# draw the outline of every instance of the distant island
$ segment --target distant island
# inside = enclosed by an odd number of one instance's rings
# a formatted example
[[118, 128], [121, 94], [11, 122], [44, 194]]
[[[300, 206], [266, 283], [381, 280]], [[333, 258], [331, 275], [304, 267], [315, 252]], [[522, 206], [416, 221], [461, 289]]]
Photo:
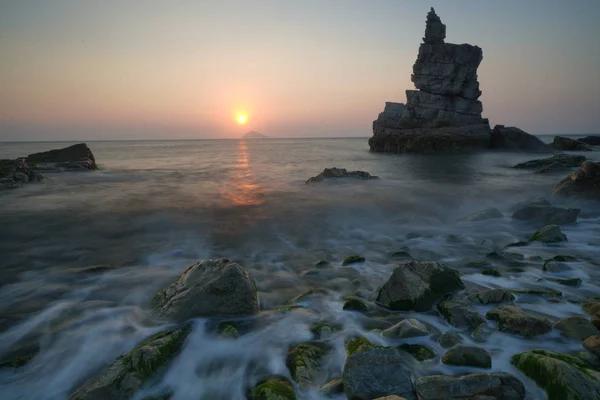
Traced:
[[255, 131], [251, 131], [247, 133], [241, 138], [248, 139], [257, 139], [268, 138], [268, 136], [267, 136]]

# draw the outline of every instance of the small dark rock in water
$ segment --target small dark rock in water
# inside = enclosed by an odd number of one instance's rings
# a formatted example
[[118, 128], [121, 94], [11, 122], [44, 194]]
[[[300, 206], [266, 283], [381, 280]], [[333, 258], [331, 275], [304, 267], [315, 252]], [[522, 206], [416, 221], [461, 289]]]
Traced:
[[466, 328], [471, 330], [481, 324], [486, 322], [484, 318], [466, 302], [459, 300], [446, 300], [438, 303], [438, 309], [442, 315], [448, 322], [451, 325], [458, 328]]
[[342, 265], [345, 266], [352, 264], [365, 262], [367, 260], [363, 257], [358, 255], [352, 255], [347, 257], [343, 260]]
[[600, 136], [587, 136], [582, 138], [576, 139], [579, 141], [592, 146], [600, 146]]
[[532, 241], [539, 241], [545, 243], [553, 243], [558, 242], [567, 241], [567, 237], [562, 232], [558, 225], [548, 225], [541, 228], [532, 235], [530, 239]]
[[593, 354], [600, 359], [600, 335], [595, 335], [587, 338], [583, 341], [583, 347], [591, 353]]
[[545, 350], [533, 350], [513, 355], [511, 359], [512, 364], [524, 374], [531, 379], [540, 387], [546, 390], [549, 400], [564, 400], [568, 399], [587, 400], [597, 400], [600, 396], [600, 372], [595, 371], [578, 358]]
[[493, 333], [493, 330], [489, 327], [487, 323], [483, 323], [481, 324], [475, 328], [471, 336], [475, 341], [480, 342], [485, 342], [490, 338]]
[[514, 127], [506, 127], [503, 125], [496, 125], [492, 131], [491, 136], [491, 147], [495, 149], [515, 151], [534, 152], [551, 152], [552, 148], [536, 136], [525, 132], [518, 128]]
[[436, 354], [432, 350], [425, 346], [418, 344], [401, 344], [398, 348], [412, 355], [416, 360], [422, 361], [434, 358]]
[[583, 341], [589, 337], [600, 334], [600, 332], [587, 318], [575, 316], [564, 318], [554, 323], [554, 329], [560, 331], [563, 336], [579, 341]]
[[501, 218], [504, 216], [498, 209], [494, 208], [490, 208], [471, 215], [463, 219], [462, 221], [469, 222], [474, 222], [492, 219]]
[[494, 372], [492, 373], [480, 373], [470, 374], [458, 377], [444, 376], [440, 375], [436, 376], [428, 376], [417, 378], [413, 384], [419, 400], [520, 400], [524, 400], [526, 395], [526, 390], [522, 382], [511, 374], [500, 372]]
[[469, 300], [475, 303], [480, 304], [488, 304], [509, 303], [513, 302], [515, 298], [510, 292], [504, 289], [489, 289], [473, 293], [469, 296]]
[[492, 364], [492, 360], [490, 354], [483, 348], [472, 346], [456, 345], [447, 351], [442, 358], [442, 362], [447, 365], [468, 366], [480, 368], [491, 368]]
[[385, 396], [392, 395], [402, 396], [410, 400], [414, 400], [411, 371], [404, 356], [396, 348], [366, 348], [365, 350], [357, 352], [347, 358], [344, 366], [342, 375], [344, 391], [348, 399], [374, 399]]
[[512, 218], [518, 220], [530, 222], [543, 225], [549, 225], [553, 224], [560, 225], [574, 223], [577, 219], [581, 209], [568, 209], [547, 205], [528, 205], [514, 211]]
[[567, 137], [556, 136], [553, 141], [552, 146], [553, 148], [558, 150], [577, 151], [591, 151], [594, 149], [587, 144], [576, 139], [567, 138]]
[[426, 336], [430, 333], [430, 329], [427, 325], [415, 319], [411, 318], [410, 319], [406, 319], [391, 327], [383, 331], [382, 334], [383, 336], [395, 339], [409, 338], [414, 337]]
[[552, 324], [548, 319], [523, 310], [516, 306], [512, 305], [501, 305], [487, 312], [486, 316], [487, 318], [498, 322], [500, 331], [518, 334], [524, 337], [532, 337], [550, 332], [552, 328]]
[[324, 260], [317, 261], [314, 265], [315, 268], [326, 268], [330, 266], [330, 264], [329, 262]]
[[424, 311], [428, 310], [438, 301], [448, 295], [464, 288], [464, 284], [460, 278], [458, 272], [440, 263], [432, 261], [407, 261], [399, 264], [388, 280], [380, 289], [377, 296], [377, 301], [386, 307], [396, 310], [405, 310]]
[[499, 277], [501, 276], [501, 274], [497, 269], [493, 268], [487, 268], [483, 270], [482, 270], [481, 274], [490, 276]]
[[7, 368], [15, 369], [23, 366], [33, 359], [33, 356], [21, 356], [23, 357], [18, 357], [0, 361], [0, 369]]
[[368, 308], [366, 304], [361, 299], [355, 298], [345, 298], [343, 306], [343, 310], [355, 311], [360, 312], [364, 312], [368, 310]]
[[542, 270], [552, 273], [558, 273], [568, 271], [572, 269], [569, 265], [563, 262], [556, 261], [552, 260], [546, 260], [542, 266]]
[[570, 176], [566, 177], [555, 185], [552, 192], [553, 196], [568, 198], [572, 198], [599, 201], [600, 199], [600, 164], [590, 161], [586, 161], [579, 169]]
[[74, 145], [60, 149], [56, 149], [44, 152], [37, 153], [27, 156], [27, 163], [41, 169], [55, 168], [59, 169], [80, 170], [90, 170], [97, 169], [95, 158], [90, 148], [84, 143]]
[[311, 296], [319, 296], [326, 295], [327, 291], [324, 289], [317, 288], [319, 289], [310, 289], [293, 298], [287, 303], [292, 304], [302, 301]]
[[579, 278], [571, 278], [569, 279], [555, 279], [554, 281], [562, 285], [576, 287], [581, 285], [582, 284], [582, 280]]
[[372, 179], [380, 179], [376, 176], [374, 176], [364, 171], [348, 171], [343, 168], [335, 168], [325, 168], [321, 173], [314, 177], [309, 178], [305, 183], [310, 183], [321, 182], [329, 178], [353, 178], [369, 180]]
[[463, 342], [463, 339], [460, 333], [453, 331], [449, 331], [444, 333], [438, 338], [438, 342], [442, 348], [449, 348], [455, 345], [459, 344]]
[[281, 400], [296, 400], [297, 398], [292, 384], [284, 377], [275, 376], [263, 380], [257, 383], [257, 384], [251, 391], [249, 395], [249, 400], [270, 400], [274, 399]]
[[586, 156], [578, 155], [560, 154], [551, 157], [532, 160], [514, 165], [513, 168], [522, 169], [534, 169], [541, 172], [541, 170], [562, 167], [563, 169], [574, 168], [578, 167], [586, 160]]

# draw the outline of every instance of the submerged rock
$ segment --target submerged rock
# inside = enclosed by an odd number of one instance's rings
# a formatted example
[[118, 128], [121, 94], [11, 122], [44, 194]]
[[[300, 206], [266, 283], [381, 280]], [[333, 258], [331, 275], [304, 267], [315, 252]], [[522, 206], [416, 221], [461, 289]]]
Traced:
[[485, 210], [471, 215], [463, 219], [462, 221], [469, 222], [473, 222], [487, 220], [492, 219], [501, 218], [504, 216], [503, 215], [498, 209], [494, 208], [490, 208]]
[[417, 344], [406, 344], [406, 343], [399, 346], [398, 348], [410, 354], [419, 361], [422, 361], [434, 358], [435, 354], [431, 349], [423, 345]]
[[364, 301], [358, 298], [350, 297], [352, 298], [346, 298], [343, 305], [342, 309], [351, 311], [364, 312], [368, 311], [368, 307], [364, 302]]
[[539, 241], [545, 243], [554, 243], [558, 242], [567, 241], [567, 236], [563, 233], [558, 225], [548, 225], [543, 227], [538, 230], [530, 237], [530, 241]]
[[587, 318], [575, 316], [564, 318], [554, 324], [554, 329], [559, 330], [563, 336], [580, 341], [587, 339], [588, 337], [600, 334], [600, 332]]
[[363, 257], [358, 255], [352, 255], [347, 257], [343, 260], [342, 265], [345, 266], [352, 264], [358, 263], [362, 263], [366, 261], [367, 260]]
[[498, 327], [500, 331], [518, 334], [524, 337], [531, 337], [547, 333], [552, 330], [552, 324], [550, 320], [541, 316], [525, 311], [514, 305], [501, 305], [487, 312], [486, 317], [491, 320], [498, 322]]
[[600, 335], [593, 335], [595, 336], [590, 336], [586, 338], [583, 342], [583, 347], [598, 358], [600, 359]]
[[415, 390], [419, 400], [524, 400], [526, 395], [526, 391], [522, 382], [514, 376], [507, 373], [499, 372], [492, 373], [480, 373], [470, 374], [458, 377], [444, 376], [428, 376], [417, 378], [414, 383]]
[[374, 176], [364, 171], [348, 171], [343, 168], [332, 167], [334, 168], [326, 168], [319, 174], [313, 177], [309, 178], [306, 182], [307, 184], [310, 183], [322, 182], [326, 179], [333, 178], [352, 178], [368, 180], [373, 179], [380, 179], [376, 176]]
[[491, 147], [495, 149], [515, 151], [538, 152], [551, 152], [552, 148], [536, 136], [527, 133], [516, 127], [506, 127], [503, 125], [496, 125], [492, 131], [491, 136]]
[[468, 366], [480, 368], [491, 368], [492, 364], [492, 360], [490, 354], [483, 348], [473, 346], [457, 345], [447, 351], [442, 358], [442, 362], [447, 365]]
[[400, 264], [393, 272], [390, 278], [380, 289], [377, 296], [377, 301], [388, 308], [396, 310], [406, 310], [425, 311], [429, 309], [438, 301], [447, 295], [463, 289], [464, 285], [459, 276], [458, 272], [440, 263], [432, 261], [407, 261]]
[[473, 293], [469, 296], [469, 300], [475, 303], [480, 304], [488, 304], [509, 303], [513, 302], [515, 298], [510, 292], [504, 289], [489, 289]]
[[486, 322], [485, 318], [475, 311], [467, 302], [454, 300], [447, 300], [439, 303], [438, 305], [438, 309], [442, 315], [448, 322], [451, 325], [458, 328], [464, 328], [472, 330], [481, 324]]
[[294, 380], [302, 386], [312, 384], [319, 376], [321, 372], [321, 364], [323, 359], [331, 349], [330, 345], [320, 342], [311, 342], [294, 345], [289, 351], [286, 360], [286, 364]]
[[284, 377], [274, 376], [263, 380], [257, 383], [248, 396], [250, 400], [296, 400], [297, 398], [292, 384]]
[[189, 327], [168, 330], [155, 335], [138, 345], [130, 352], [118, 358], [111, 364], [102, 370], [94, 377], [74, 392], [68, 399], [73, 400], [130, 400], [145, 383], [173, 360], [179, 353], [190, 331]]
[[555, 136], [552, 145], [553, 148], [558, 150], [577, 151], [592, 151], [593, 148], [587, 144], [576, 139], [569, 138], [560, 136]]
[[39, 169], [46, 170], [62, 169], [73, 170], [93, 170], [98, 168], [96, 164], [95, 158], [90, 148], [84, 143], [68, 146], [70, 147], [32, 154], [26, 157], [27, 163]]
[[514, 165], [513, 168], [522, 169], [533, 169], [541, 172], [546, 169], [556, 169], [560, 166], [564, 169], [579, 167], [586, 159], [586, 157], [581, 155], [559, 154], [551, 157], [540, 159], [536, 159]]
[[367, 348], [348, 357], [345, 363], [342, 376], [344, 391], [348, 399], [374, 399], [380, 397], [392, 395], [402, 396], [409, 400], [415, 400], [412, 388], [411, 371], [400, 351], [394, 348]]
[[595, 400], [600, 398], [600, 373], [593, 370], [580, 360], [574, 357], [545, 350], [534, 350], [513, 355], [511, 359], [512, 364], [546, 391], [549, 400], [564, 400], [568, 399], [579, 400]]
[[415, 319], [411, 318], [403, 320], [397, 324], [383, 331], [382, 334], [383, 336], [395, 339], [408, 338], [415, 337], [426, 336], [430, 334], [430, 328], [423, 323]]
[[177, 321], [182, 321], [201, 316], [232, 316], [251, 315], [259, 312], [259, 307], [256, 283], [250, 274], [238, 264], [231, 262], [227, 258], [202, 260], [187, 268], [174, 283], [154, 297], [152, 305], [158, 316]]
[[600, 136], [587, 136], [582, 138], [576, 139], [579, 141], [586, 144], [593, 146], [600, 146]]
[[463, 342], [463, 339], [460, 333], [453, 331], [449, 331], [444, 333], [438, 338], [438, 342], [442, 348], [449, 348], [455, 345], [459, 344]]
[[579, 169], [570, 176], [563, 179], [555, 185], [552, 192], [553, 196], [597, 201], [600, 200], [600, 164], [590, 161], [586, 161]]
[[535, 204], [531, 204], [517, 209], [513, 213], [512, 218], [517, 220], [530, 222], [542, 225], [562, 225], [576, 222], [581, 209], [567, 209], [549, 205]]

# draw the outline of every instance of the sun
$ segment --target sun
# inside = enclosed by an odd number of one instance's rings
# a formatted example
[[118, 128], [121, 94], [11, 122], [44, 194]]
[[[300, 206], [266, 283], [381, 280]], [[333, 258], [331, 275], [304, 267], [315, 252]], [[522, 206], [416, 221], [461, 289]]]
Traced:
[[236, 119], [237, 123], [241, 125], [245, 125], [248, 121], [247, 115], [243, 114], [238, 114], [236, 117]]

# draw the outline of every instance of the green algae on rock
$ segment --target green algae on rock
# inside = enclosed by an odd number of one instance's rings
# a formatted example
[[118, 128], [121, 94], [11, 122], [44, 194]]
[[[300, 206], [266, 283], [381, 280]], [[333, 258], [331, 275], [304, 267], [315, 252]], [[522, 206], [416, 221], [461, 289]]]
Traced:
[[368, 306], [364, 303], [364, 301], [358, 298], [354, 297], [349, 297], [344, 300], [344, 303], [342, 309], [351, 311], [364, 312], [368, 310]]
[[447, 350], [447, 351], [442, 358], [442, 363], [449, 365], [463, 366], [467, 366], [490, 369], [492, 365], [492, 360], [490, 354], [483, 348], [472, 346], [456, 345]]
[[365, 262], [367, 260], [363, 257], [358, 255], [352, 255], [347, 257], [343, 260], [342, 265], [345, 266], [352, 264]]
[[410, 354], [419, 361], [422, 361], [434, 358], [436, 353], [432, 350], [426, 346], [418, 344], [403, 344], [398, 347], [398, 349], [405, 351]]
[[179, 353], [191, 329], [189, 325], [182, 328], [174, 328], [157, 334], [144, 341], [128, 353], [118, 358], [111, 364], [102, 370], [90, 380], [78, 389], [70, 396], [70, 400], [102, 400], [106, 399], [117, 400], [130, 400], [145, 383], [173, 360]]
[[419, 400], [524, 400], [526, 395], [526, 390], [522, 382], [511, 374], [500, 372], [493, 372], [489, 373], [474, 373], [457, 377], [437, 375], [433, 376], [426, 376], [418, 378], [414, 381], [414, 387]]
[[547, 333], [551, 331], [552, 327], [551, 321], [541, 316], [525, 311], [514, 305], [501, 305], [487, 312], [486, 317], [491, 320], [497, 321], [499, 326], [500, 331], [518, 334], [524, 337], [531, 337]]
[[554, 243], [558, 242], [567, 241], [567, 236], [563, 234], [559, 226], [557, 225], [546, 225], [538, 230], [530, 237], [530, 241], [539, 241], [543, 243]]
[[236, 327], [232, 324], [228, 323], [224, 323], [219, 325], [218, 332], [219, 336], [223, 338], [233, 339], [237, 339], [239, 336], [239, 332]]
[[403, 320], [391, 327], [383, 331], [381, 335], [394, 339], [408, 338], [415, 337], [426, 336], [431, 333], [431, 328], [417, 319], [411, 318]]
[[302, 386], [312, 384], [314, 380], [318, 377], [321, 372], [321, 363], [323, 359], [331, 349], [330, 345], [320, 342], [308, 342], [293, 346], [288, 352], [286, 360], [286, 364], [294, 380]]
[[597, 400], [600, 396], [600, 373], [589, 368], [589, 366], [578, 358], [545, 350], [533, 350], [513, 355], [511, 361], [513, 365], [547, 392], [548, 400]]
[[297, 399], [293, 385], [284, 377], [274, 376], [263, 380], [256, 384], [251, 390], [249, 396], [250, 400], [295, 400]]
[[352, 355], [370, 348], [382, 348], [382, 346], [378, 346], [374, 344], [367, 339], [363, 337], [360, 337], [348, 340], [345, 345], [346, 351], [348, 356], [352, 356]]

